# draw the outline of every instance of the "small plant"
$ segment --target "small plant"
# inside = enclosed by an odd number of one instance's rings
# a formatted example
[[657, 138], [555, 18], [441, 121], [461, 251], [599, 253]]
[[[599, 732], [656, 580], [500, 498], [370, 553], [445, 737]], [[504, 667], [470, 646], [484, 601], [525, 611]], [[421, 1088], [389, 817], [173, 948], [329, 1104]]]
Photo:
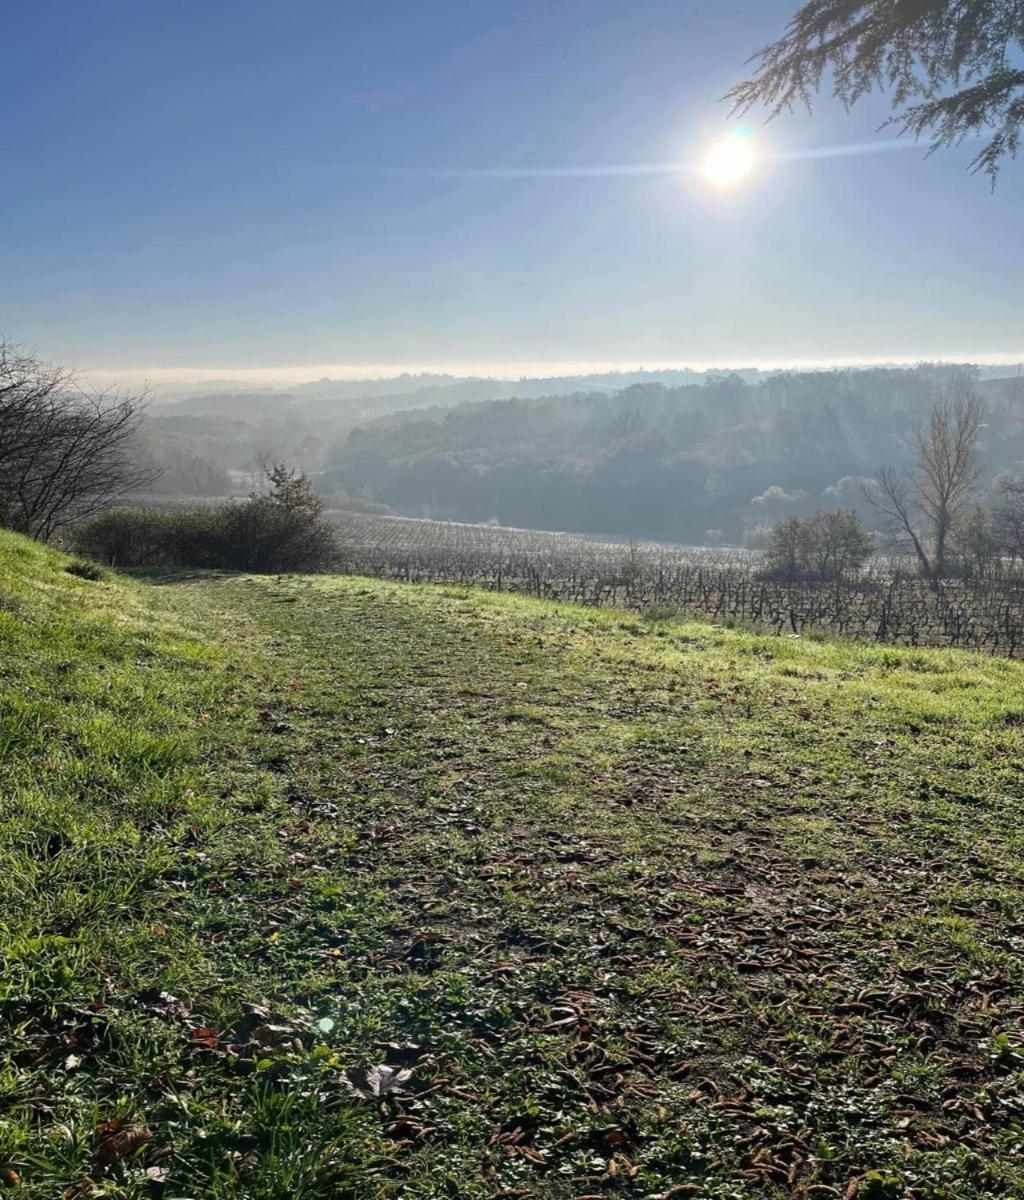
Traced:
[[903, 1182], [898, 1176], [885, 1175], [876, 1171], [870, 1171], [860, 1181], [858, 1190], [854, 1193], [858, 1200], [897, 1200], [903, 1193]]
[[65, 568], [66, 573], [81, 579], [89, 581], [101, 581], [108, 578], [109, 574], [104, 568], [97, 564], [83, 559], [73, 559]]
[[659, 623], [680, 620], [685, 616], [679, 606], [670, 604], [651, 604], [642, 609], [640, 614], [642, 619], [650, 623]]
[[988, 1051], [993, 1063], [1008, 1069], [1013, 1068], [1021, 1064], [1022, 1058], [1019, 1047], [1013, 1043], [1006, 1033], [1002, 1032], [994, 1036], [988, 1043]]

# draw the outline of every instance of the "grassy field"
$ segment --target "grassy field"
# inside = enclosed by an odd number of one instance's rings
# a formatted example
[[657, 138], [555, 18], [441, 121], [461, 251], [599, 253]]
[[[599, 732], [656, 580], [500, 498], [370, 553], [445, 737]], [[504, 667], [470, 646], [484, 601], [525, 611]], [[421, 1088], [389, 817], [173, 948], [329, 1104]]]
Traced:
[[855, 1198], [1024, 1196], [1024, 757], [1024, 667], [998, 659], [762, 636], [472, 592], [341, 578], [82, 579], [57, 554], [0, 534], [0, 1195], [37, 1200], [95, 1197], [240, 1200], [403, 1197]]

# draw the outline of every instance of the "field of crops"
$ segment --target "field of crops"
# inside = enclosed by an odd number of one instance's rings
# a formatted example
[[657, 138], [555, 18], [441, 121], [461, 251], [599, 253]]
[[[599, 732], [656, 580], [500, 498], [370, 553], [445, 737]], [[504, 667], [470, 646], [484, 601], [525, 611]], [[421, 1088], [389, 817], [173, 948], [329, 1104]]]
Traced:
[[780, 634], [824, 633], [877, 642], [966, 648], [1013, 657], [1024, 655], [1024, 576], [1017, 570], [1003, 570], [996, 578], [951, 581], [932, 587], [897, 560], [879, 560], [854, 579], [824, 583], [785, 583], [759, 578], [760, 555], [739, 549], [681, 547], [645, 542], [612, 542], [571, 534], [339, 512], [343, 567], [347, 572], [408, 582], [437, 583], [518, 592], [552, 600], [649, 612], [701, 617], [728, 624], [750, 624]]

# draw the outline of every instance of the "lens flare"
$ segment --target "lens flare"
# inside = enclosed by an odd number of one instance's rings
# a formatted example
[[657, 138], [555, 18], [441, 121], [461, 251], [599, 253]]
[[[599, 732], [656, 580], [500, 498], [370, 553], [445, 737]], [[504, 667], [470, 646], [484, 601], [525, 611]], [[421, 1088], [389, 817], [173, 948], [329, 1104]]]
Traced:
[[758, 161], [750, 135], [741, 128], [730, 132], [709, 148], [703, 160], [701, 170], [703, 177], [715, 187], [728, 188], [734, 186], [750, 175]]

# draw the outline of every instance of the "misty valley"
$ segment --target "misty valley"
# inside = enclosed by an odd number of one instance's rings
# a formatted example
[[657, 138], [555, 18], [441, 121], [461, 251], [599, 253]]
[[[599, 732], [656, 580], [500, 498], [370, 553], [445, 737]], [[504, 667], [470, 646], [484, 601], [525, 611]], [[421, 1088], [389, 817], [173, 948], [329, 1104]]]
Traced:
[[32, 1], [3, 7], [0, 288], [0, 1200], [1024, 1200], [1024, 0], [445, 0]]

